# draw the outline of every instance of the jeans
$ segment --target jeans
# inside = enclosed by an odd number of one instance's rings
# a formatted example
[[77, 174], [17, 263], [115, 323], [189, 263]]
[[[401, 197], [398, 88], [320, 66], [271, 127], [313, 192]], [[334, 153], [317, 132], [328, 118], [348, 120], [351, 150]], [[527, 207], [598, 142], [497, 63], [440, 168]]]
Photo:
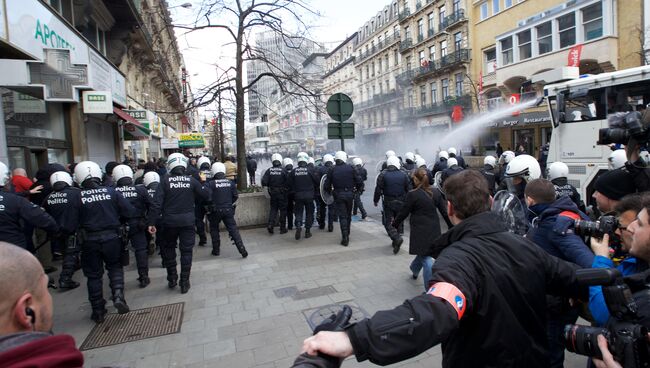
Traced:
[[435, 260], [429, 256], [425, 256], [417, 255], [413, 260], [410, 265], [410, 269], [413, 275], [417, 276], [422, 268], [424, 287], [425, 291], [428, 291], [429, 285], [430, 280], [432, 276], [432, 267]]

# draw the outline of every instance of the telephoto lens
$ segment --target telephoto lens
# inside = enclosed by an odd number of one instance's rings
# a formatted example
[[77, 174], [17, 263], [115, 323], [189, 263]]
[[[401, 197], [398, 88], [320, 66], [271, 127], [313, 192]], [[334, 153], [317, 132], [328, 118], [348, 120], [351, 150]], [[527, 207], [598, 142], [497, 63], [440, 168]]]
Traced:
[[599, 335], [603, 335], [607, 340], [609, 346], [611, 339], [610, 341], [609, 331], [605, 328], [575, 325], [566, 325], [564, 333], [565, 347], [568, 351], [578, 354], [602, 359], [602, 354], [598, 346], [597, 337]]
[[608, 216], [602, 216], [596, 221], [576, 220], [574, 225], [575, 231], [578, 235], [585, 236], [592, 236], [598, 238], [602, 238], [604, 234], [609, 234], [610, 236], [615, 233], [618, 227], [618, 221], [615, 216]]

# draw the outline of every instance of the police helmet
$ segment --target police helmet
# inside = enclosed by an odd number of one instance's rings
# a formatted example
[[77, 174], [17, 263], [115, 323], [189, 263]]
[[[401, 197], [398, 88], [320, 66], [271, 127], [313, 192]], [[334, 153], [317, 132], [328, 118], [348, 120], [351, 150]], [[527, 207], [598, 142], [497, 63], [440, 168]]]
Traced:
[[416, 163], [416, 167], [420, 168], [425, 167], [426, 169], [426, 160], [424, 158], [420, 157], [417, 157], [415, 163]]
[[71, 175], [68, 172], [64, 171], [58, 171], [53, 173], [50, 177], [50, 183], [52, 187], [54, 187], [56, 183], [62, 182], [68, 185], [68, 186], [72, 186], [73, 183]]
[[[197, 167], [200, 169], [205, 170], [209, 168], [211, 163], [209, 158], [205, 156], [201, 156], [198, 160], [197, 163]], [[207, 165], [206, 166], [204, 169], [203, 165]]]
[[10, 174], [9, 169], [5, 163], [0, 162], [0, 187], [3, 187], [9, 182], [10, 178]]
[[82, 161], [75, 166], [73, 179], [76, 183], [81, 186], [84, 181], [94, 178], [100, 180], [102, 177], [102, 173], [101, 169], [97, 163], [90, 161]]
[[333, 156], [330, 154], [326, 154], [323, 156], [323, 160], [322, 160], [324, 164], [330, 162], [330, 163], [334, 163], [334, 156]]
[[310, 164], [314, 165], [315, 163], [315, 161], [313, 157], [309, 157], [308, 160], [308, 164]]
[[150, 171], [150, 172], [145, 173], [143, 179], [143, 183], [147, 188], [151, 183], [155, 182], [159, 183], [160, 181], [160, 177], [158, 173], [154, 171]]
[[359, 157], [354, 157], [352, 161], [353, 165], [358, 166], [364, 165], [363, 164], [363, 162], [361, 158]]
[[348, 159], [347, 153], [343, 151], [337, 151], [335, 154], [335, 160], [340, 160], [344, 162], [347, 162], [347, 157]]
[[457, 159], [452, 157], [447, 160], [447, 164], [449, 168], [450, 167], [457, 166], [458, 164]]
[[214, 177], [216, 174], [221, 173], [225, 174], [226, 170], [226, 168], [224, 164], [220, 162], [216, 162], [212, 164], [211, 171], [211, 175]]
[[439, 152], [438, 157], [440, 159], [444, 158], [445, 159], [449, 159], [449, 155], [447, 151], [446, 151], [443, 150]]
[[613, 151], [608, 158], [609, 165], [611, 170], [614, 170], [623, 167], [627, 161], [627, 157], [626, 154], [625, 149], [619, 149], [614, 151]]
[[494, 168], [496, 165], [496, 159], [494, 156], [488, 155], [489, 156], [485, 156], [484, 161], [484, 165], [488, 165]]
[[414, 156], [414, 160], [413, 160], [414, 162], [417, 161], [417, 160], [422, 158], [422, 156], [418, 154], [415, 154]]
[[394, 167], [398, 169], [400, 168], [400, 161], [398, 157], [396, 156], [390, 156], [386, 161], [386, 166], [389, 167], [393, 166]]
[[289, 165], [293, 166], [293, 160], [290, 158], [284, 158], [282, 165], [285, 167], [289, 166]]
[[415, 156], [413, 152], [406, 152], [405, 155], [405, 160], [409, 160], [414, 162], [415, 160]]
[[114, 181], [114, 182], [118, 183], [121, 179], [126, 178], [134, 179], [133, 178], [133, 171], [129, 166], [121, 164], [121, 165], [116, 166], [113, 170], [112, 176]]
[[456, 155], [457, 153], [457, 151], [455, 147], [449, 147], [447, 151], [449, 155]]
[[188, 161], [187, 157], [180, 153], [172, 153], [168, 158], [167, 163], [167, 167], [170, 172], [175, 168], [180, 166], [186, 169], [188, 165]]
[[272, 155], [271, 159], [272, 163], [275, 163], [277, 161], [278, 163], [282, 163], [282, 156], [278, 153], [276, 153]]
[[539, 164], [537, 160], [533, 157], [529, 155], [521, 155], [513, 158], [509, 163], [506, 169], [505, 177], [520, 177], [527, 182], [541, 177], [541, 169]]
[[548, 172], [549, 180], [553, 180], [557, 178], [565, 178], [569, 175], [569, 170], [568, 166], [564, 163], [559, 161], [555, 162], [553, 162], [549, 167]]
[[506, 165], [510, 163], [515, 156], [515, 153], [512, 151], [504, 151], [500, 157], [499, 159], [499, 163], [503, 165]]
[[386, 151], [385, 155], [387, 159], [392, 156], [396, 156], [396, 154], [393, 150], [390, 150]]
[[306, 153], [303, 155], [304, 152], [302, 152], [298, 154], [297, 158], [297, 162], [299, 163], [304, 162], [304, 163], [308, 163], [309, 159], [308, 155]]

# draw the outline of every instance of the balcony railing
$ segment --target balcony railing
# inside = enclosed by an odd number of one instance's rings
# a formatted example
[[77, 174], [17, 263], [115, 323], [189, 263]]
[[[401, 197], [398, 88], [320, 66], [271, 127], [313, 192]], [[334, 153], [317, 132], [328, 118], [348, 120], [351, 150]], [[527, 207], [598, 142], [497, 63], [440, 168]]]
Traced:
[[450, 96], [443, 101], [418, 107], [413, 107], [402, 109], [402, 113], [410, 117], [418, 117], [430, 115], [447, 113], [452, 110], [453, 106], [458, 105], [468, 108], [472, 107], [472, 95], [463, 95], [461, 96]]
[[470, 61], [470, 49], [460, 49], [452, 53], [445, 55], [441, 59], [427, 62], [426, 65], [421, 66], [417, 69], [415, 71], [413, 78], [418, 78], [459, 63], [466, 62]]
[[373, 46], [366, 52], [362, 52], [356, 60], [358, 63], [370, 57], [383, 50], [387, 47], [391, 45], [399, 40], [399, 34], [395, 34], [383, 40], [377, 46]]
[[412, 47], [413, 46], [413, 42], [411, 38], [407, 38], [407, 39], [401, 41], [400, 46], [400, 52], [408, 49]]
[[424, 39], [424, 35], [422, 34], [418, 34], [417, 38], [417, 42], [419, 43], [423, 41]]
[[461, 21], [466, 20], [464, 9], [461, 9], [448, 16], [446, 16], [439, 26], [439, 31], [442, 31], [451, 26]]
[[410, 69], [396, 76], [396, 79], [397, 83], [402, 85], [409, 84], [417, 72], [416, 69]]
[[392, 90], [389, 92], [375, 95], [370, 99], [362, 102], [355, 105], [356, 109], [363, 109], [371, 107], [396, 99], [398, 96], [397, 90]]
[[399, 13], [399, 20], [401, 21], [405, 19], [411, 15], [410, 9], [407, 6], [403, 11]]
[[418, 1], [416, 4], [416, 11], [420, 10], [422, 8], [422, 4], [421, 1]]

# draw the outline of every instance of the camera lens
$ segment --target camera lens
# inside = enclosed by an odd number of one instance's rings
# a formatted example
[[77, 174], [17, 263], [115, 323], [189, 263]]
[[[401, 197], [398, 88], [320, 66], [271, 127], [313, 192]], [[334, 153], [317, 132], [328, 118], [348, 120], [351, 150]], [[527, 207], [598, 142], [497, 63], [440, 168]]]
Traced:
[[565, 345], [566, 349], [577, 354], [593, 357], [602, 358], [601, 352], [598, 346], [597, 339], [597, 335], [604, 335], [609, 343], [609, 332], [607, 329], [587, 326], [573, 325], [566, 325], [564, 333]]
[[626, 129], [618, 128], [603, 128], [599, 130], [599, 138], [597, 144], [601, 145], [614, 144], [627, 144], [630, 138], [630, 134]]
[[575, 231], [578, 235], [585, 236], [589, 236], [602, 237], [602, 233], [600, 231], [600, 226], [598, 221], [576, 220], [575, 223]]

